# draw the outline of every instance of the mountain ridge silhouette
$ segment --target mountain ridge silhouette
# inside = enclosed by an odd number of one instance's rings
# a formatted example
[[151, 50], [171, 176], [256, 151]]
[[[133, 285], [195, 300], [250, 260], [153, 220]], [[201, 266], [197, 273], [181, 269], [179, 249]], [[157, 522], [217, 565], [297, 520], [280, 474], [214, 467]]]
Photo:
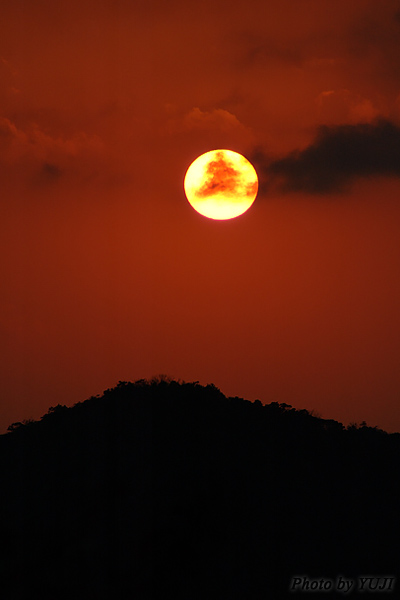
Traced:
[[397, 474], [400, 455], [400, 436], [361, 424], [346, 427], [333, 420], [325, 420], [286, 404], [253, 402], [236, 397], [228, 398], [212, 384], [205, 386], [159, 378], [122, 383], [70, 408], [58, 404], [39, 420], [13, 424], [0, 439], [0, 545], [3, 600], [135, 599], [166, 598], [204, 599], [209, 598], [249, 599], [293, 597], [289, 587], [294, 576], [325, 577], [396, 576], [400, 559], [399, 530], [400, 487]]

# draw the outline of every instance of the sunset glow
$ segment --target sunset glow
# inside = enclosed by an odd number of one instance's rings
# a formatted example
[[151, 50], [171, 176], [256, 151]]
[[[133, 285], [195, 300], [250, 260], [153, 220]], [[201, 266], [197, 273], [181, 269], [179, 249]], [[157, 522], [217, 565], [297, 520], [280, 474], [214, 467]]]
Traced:
[[400, 431], [400, 241], [400, 0], [261, 0], [190, 3], [182, 0], [144, 2], [99, 0], [24, 1], [3, 0], [0, 24], [0, 240], [2, 293], [0, 299], [0, 432], [12, 422], [41, 416], [55, 402], [70, 405], [125, 380], [134, 380], [164, 373], [186, 381], [214, 382], [226, 395], [286, 403], [347, 423], [363, 421], [393, 431]]

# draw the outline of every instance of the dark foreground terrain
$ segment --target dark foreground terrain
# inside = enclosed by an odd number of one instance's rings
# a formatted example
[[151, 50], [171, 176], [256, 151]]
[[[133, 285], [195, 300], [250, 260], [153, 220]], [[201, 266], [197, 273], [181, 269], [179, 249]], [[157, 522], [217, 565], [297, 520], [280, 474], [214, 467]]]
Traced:
[[[70, 408], [55, 406], [39, 421], [13, 425], [0, 439], [0, 597], [4, 600], [128, 600], [167, 599], [276, 600], [294, 597], [360, 597], [357, 586], [359, 576], [392, 577], [399, 575], [400, 436], [364, 426], [345, 427], [334, 421], [327, 421], [276, 403], [266, 405], [225, 396], [213, 386], [160, 380], [126, 383]], [[330, 592], [289, 592], [292, 576], [330, 580]], [[334, 592], [339, 576], [355, 583], [348, 594]], [[378, 591], [381, 597], [399, 597], [399, 580], [388, 590]]]

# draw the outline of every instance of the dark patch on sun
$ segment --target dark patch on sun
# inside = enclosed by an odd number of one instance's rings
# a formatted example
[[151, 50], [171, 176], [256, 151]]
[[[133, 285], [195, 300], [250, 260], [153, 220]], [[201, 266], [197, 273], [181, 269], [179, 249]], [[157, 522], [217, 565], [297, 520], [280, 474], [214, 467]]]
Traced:
[[245, 189], [245, 195], [248, 196], [253, 196], [257, 194], [258, 188], [258, 183], [259, 182], [256, 181], [246, 184]]
[[229, 191], [230, 192], [234, 192], [237, 188], [240, 182], [240, 172], [233, 167], [231, 162], [227, 160], [222, 153], [217, 153], [216, 158], [208, 163], [205, 172], [206, 180], [202, 186], [196, 191], [196, 196], [201, 197], [206, 197], [216, 193]]

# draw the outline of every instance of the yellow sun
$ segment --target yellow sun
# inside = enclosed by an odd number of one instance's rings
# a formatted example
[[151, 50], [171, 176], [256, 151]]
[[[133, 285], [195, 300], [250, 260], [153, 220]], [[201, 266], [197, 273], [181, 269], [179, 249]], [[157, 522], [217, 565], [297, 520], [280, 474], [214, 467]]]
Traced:
[[202, 215], [212, 219], [221, 220], [232, 219], [242, 214], [250, 208], [256, 197], [258, 189], [258, 178], [255, 170], [249, 161], [240, 154], [229, 150], [221, 149], [210, 151], [200, 156], [189, 166], [184, 179], [184, 186], [186, 197], [193, 208]]

